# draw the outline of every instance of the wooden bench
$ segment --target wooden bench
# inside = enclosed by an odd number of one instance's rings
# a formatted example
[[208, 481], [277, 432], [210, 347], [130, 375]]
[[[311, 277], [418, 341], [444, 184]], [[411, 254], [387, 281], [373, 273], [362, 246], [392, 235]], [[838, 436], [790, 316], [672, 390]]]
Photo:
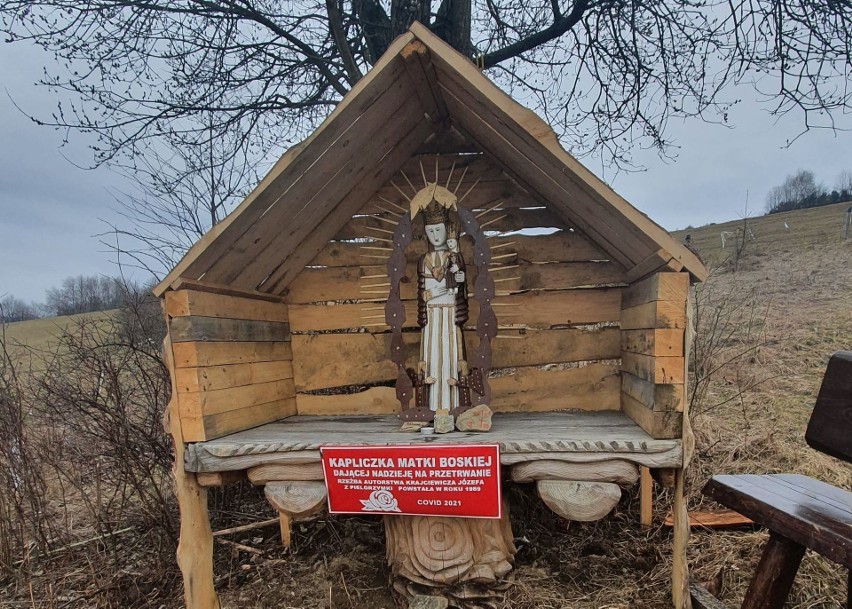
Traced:
[[[704, 494], [769, 529], [770, 536], [742, 604], [743, 609], [782, 609], [806, 549], [810, 549], [847, 568], [852, 568], [852, 493], [803, 475], [778, 474], [774, 475], [715, 475], [703, 489]], [[831, 357], [805, 436], [807, 442], [813, 449], [852, 463], [852, 352], [839, 352]], [[711, 609], [716, 601], [701, 589], [693, 587], [691, 591], [695, 605]], [[847, 606], [852, 608], [852, 598], [847, 597]], [[852, 590], [852, 574], [848, 580]]]

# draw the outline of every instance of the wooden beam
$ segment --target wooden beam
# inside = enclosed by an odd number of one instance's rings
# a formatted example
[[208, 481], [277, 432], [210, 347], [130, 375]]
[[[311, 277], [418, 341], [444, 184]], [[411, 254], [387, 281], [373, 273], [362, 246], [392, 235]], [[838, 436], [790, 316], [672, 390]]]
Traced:
[[187, 368], [177, 368], [175, 372], [177, 385], [174, 389], [179, 393], [188, 394], [200, 392], [208, 392], [293, 378], [292, 361], [269, 361], [263, 362], [240, 363], [222, 366]]
[[232, 286], [205, 281], [195, 280], [183, 277], [178, 277], [168, 288], [173, 291], [190, 290], [228, 296], [232, 296], [275, 303], [279, 303], [283, 301], [280, 296], [270, 294], [254, 290], [239, 289]]
[[457, 84], [448, 85], [442, 82], [442, 92], [452, 115], [458, 122], [454, 124], [464, 133], [479, 144], [493, 162], [528, 191], [535, 193], [550, 205], [551, 209], [569, 224], [575, 226], [604, 248], [607, 253], [626, 268], [634, 265], [634, 260], [641, 255], [635, 248], [636, 244], [619, 239], [619, 231], [600, 220], [593, 226], [589, 223], [587, 214], [595, 213], [592, 208], [579, 204], [578, 193], [555, 179], [540, 159], [530, 157], [523, 151], [516, 148], [513, 142], [506, 138], [511, 136], [497, 129], [492, 123], [477, 114], [470, 99], [461, 99], [453, 93], [459, 89]]
[[657, 383], [684, 384], [685, 368], [685, 358], [680, 356], [672, 357], [652, 356], [627, 352], [623, 352], [622, 357], [622, 370], [649, 382]]
[[282, 546], [289, 548], [291, 544], [291, 518], [285, 512], [279, 512], [279, 521], [281, 540]]
[[[495, 279], [512, 279], [499, 282], [498, 290], [516, 292], [534, 290], [564, 290], [582, 287], [587, 288], [597, 286], [617, 286], [623, 283], [623, 274], [618, 264], [611, 262], [573, 262], [533, 263], [519, 262], [513, 271], [495, 275]], [[349, 267], [304, 268], [286, 287], [286, 300], [290, 304], [353, 300], [385, 299], [390, 286], [384, 286], [384, 294], [364, 293], [364, 286], [382, 282], [365, 280], [364, 277], [373, 277], [387, 273], [385, 265]], [[401, 284], [401, 299], [414, 300], [417, 296], [417, 285], [416, 280]], [[416, 263], [408, 263], [407, 277], [416, 277]], [[563, 313], [569, 316], [570, 310]]]
[[283, 342], [290, 341], [289, 323], [217, 318], [196, 316], [172, 317], [170, 324], [170, 331], [174, 342]]
[[668, 301], [658, 300], [623, 309], [621, 315], [621, 326], [622, 330], [657, 328], [686, 328], [686, 301]]
[[449, 115], [437, 81], [434, 66], [432, 65], [429, 51], [422, 42], [415, 40], [405, 46], [401, 52], [401, 56], [405, 62], [406, 72], [411, 79], [415, 90], [423, 106], [425, 114], [429, 117], [429, 121], [433, 129], [438, 132], [445, 131], [449, 125], [448, 120]]
[[[298, 335], [293, 337], [294, 371], [297, 391], [301, 392], [337, 386], [371, 383], [396, 379], [396, 371], [388, 357], [392, 336], [388, 334], [341, 333], [335, 334]], [[499, 335], [513, 338], [501, 341], [493, 353], [492, 368], [504, 368], [616, 358], [620, 356], [619, 340], [620, 332], [615, 327], [591, 331], [572, 329], [542, 330], [533, 332], [501, 331]], [[403, 333], [404, 342], [412, 346], [420, 343], [417, 333]], [[474, 353], [476, 337], [472, 336], [468, 345], [468, 353]], [[418, 356], [413, 346], [409, 355], [413, 358]]]
[[[604, 410], [618, 410], [620, 406], [620, 385], [617, 366], [600, 363], [593, 363], [582, 367], [559, 370], [542, 370], [532, 366], [516, 368], [512, 374], [503, 375], [489, 379], [492, 395], [489, 406], [495, 412], [536, 412], [557, 411], [566, 409], [595, 411]], [[299, 414], [318, 415], [338, 415], [395, 414], [399, 406], [394, 387], [373, 387], [356, 393], [329, 395], [297, 393], [296, 397]]]
[[622, 372], [621, 384], [622, 392], [638, 401], [654, 411], [684, 411], [684, 384], [656, 384], [646, 381], [627, 372]]
[[173, 344], [175, 360], [176, 369], [268, 362], [274, 361], [279, 362], [292, 360], [292, 350], [289, 342], [185, 342]]
[[625, 290], [622, 301], [622, 308], [626, 309], [634, 306], [656, 301], [669, 301], [679, 303], [686, 303], [689, 292], [689, 277], [687, 273], [678, 273], [662, 272], [635, 283]]
[[[576, 290], [538, 290], [498, 297], [494, 309], [500, 325], [515, 325], [528, 328], [545, 329], [562, 326], [619, 321], [620, 288], [589, 289]], [[362, 327], [367, 323], [383, 323], [383, 303], [326, 304], [290, 304], [291, 331], [302, 332], [351, 329]], [[406, 317], [403, 327], [413, 328], [417, 327], [416, 300], [404, 300]], [[479, 310], [478, 303], [472, 300], [467, 327], [475, 328]], [[366, 320], [366, 316], [378, 316]], [[387, 327], [379, 329], [385, 332]]]
[[237, 470], [236, 471], [218, 472], [202, 472], [196, 474], [198, 484], [203, 487], [220, 487], [236, 483], [246, 478], [245, 471]]
[[729, 609], [727, 605], [720, 601], [707, 590], [695, 582], [689, 585], [689, 592], [692, 602], [692, 609]]
[[295, 393], [293, 379], [282, 379], [269, 382], [230, 387], [222, 389], [189, 393], [180, 393], [179, 398], [179, 407], [182, 417], [190, 417], [207, 416], [269, 403], [294, 397]]
[[[207, 489], [199, 484], [197, 474], [186, 471], [184, 466], [186, 447], [184, 434], [176, 400], [173, 395], [164, 415], [164, 423], [174, 442], [175, 458], [173, 467], [174, 489], [180, 513], [180, 528], [178, 545], [176, 553], [177, 561], [183, 577], [184, 597], [187, 609], [219, 609], [220, 603], [214, 587], [213, 568], [213, 539], [207, 503]], [[167, 330], [163, 351], [166, 366], [174, 387], [172, 344]]]
[[589, 463], [571, 463], [563, 461], [547, 460], [539, 460], [522, 463], [513, 466], [511, 470], [511, 479], [516, 482], [531, 482], [539, 480], [568, 480], [598, 482], [610, 482], [625, 486], [633, 485], [639, 477], [639, 471], [636, 465], [628, 461], [615, 459]]
[[672, 512], [673, 516], [672, 579], [672, 598], [674, 609], [691, 609], [691, 597], [688, 590], [689, 582], [689, 568], [687, 556], [690, 532], [686, 498], [685, 493], [685, 482], [686, 472], [684, 468], [677, 468], [676, 474]]
[[275, 302], [265, 298], [259, 299], [252, 296], [239, 296], [232, 294], [213, 293], [199, 290], [184, 289], [166, 292], [165, 297], [166, 313], [172, 317], [182, 317], [192, 315], [208, 317], [253, 320], [279, 322], [285, 322], [289, 321], [287, 305], [277, 297]]
[[[346, 194], [335, 199], [336, 204], [327, 209], [322, 221], [311, 227], [306, 237], [301, 239], [299, 245], [269, 277], [260, 289], [271, 292], [280, 293], [336, 234], [346, 224], [352, 222], [352, 218], [381, 184], [385, 183], [397, 171], [402, 160], [408, 158], [431, 130], [425, 120], [413, 118], [414, 105], [408, 103], [401, 115], [386, 117], [385, 121], [394, 122], [401, 132], [386, 129], [380, 137], [375, 137], [380, 152], [374, 160], [367, 160], [360, 169], [358, 178], [346, 188]], [[371, 146], [363, 146], [361, 153], [362, 158], [369, 159]]]
[[[297, 267], [300, 271], [382, 184], [389, 178], [408, 155], [399, 150], [407, 145], [413, 150], [419, 145], [430, 131], [417, 104], [411, 103], [408, 79], [401, 79], [391, 85], [383, 102], [372, 107], [353, 126], [350, 132], [317, 160], [300, 179], [300, 188], [289, 188], [268, 212], [235, 243], [236, 252], [223, 258], [208, 271], [219, 280], [233, 283], [238, 286], [278, 294], [291, 277], [288, 273]], [[362, 191], [356, 190], [358, 197], [346, 197], [366, 180], [370, 180], [370, 187]], [[345, 218], [329, 219], [338, 210], [345, 212]]]
[[661, 411], [659, 412], [652, 410], [628, 395], [621, 393], [621, 400], [622, 411], [648, 434], [657, 439], [673, 439], [682, 437], [684, 413], [676, 411], [672, 412]]
[[254, 486], [262, 486], [273, 482], [284, 481], [320, 481], [324, 480], [323, 468], [321, 463], [301, 464], [272, 463], [251, 468], [248, 471], [248, 478]]
[[684, 329], [646, 329], [644, 330], [625, 330], [621, 332], [621, 343], [623, 351], [652, 356], [683, 357], [684, 342]]
[[[515, 252], [517, 259], [532, 263], [553, 262], [586, 262], [608, 260], [608, 255], [599, 247], [582, 234], [568, 230], [560, 230], [546, 235], [512, 235], [505, 237], [495, 237], [488, 240], [488, 244], [495, 253], [501, 249], [504, 253]], [[346, 267], [364, 265], [362, 244], [336, 240], [327, 244], [311, 262], [311, 266]], [[406, 259], [411, 262], [416, 262], [427, 250], [426, 240], [415, 240], [405, 250]], [[473, 252], [472, 242], [464, 237], [460, 241], [461, 252], [465, 260], [472, 260]], [[348, 225], [348, 236], [366, 238], [368, 233], [366, 229], [356, 233], [354, 225], [358, 221], [353, 221], [352, 225]], [[554, 218], [553, 214], [549, 214], [550, 218]]]
[[681, 263], [674, 259], [672, 255], [664, 249], [660, 249], [655, 252], [631, 268], [626, 271], [627, 281], [631, 283], [646, 277], [654, 273], [666, 271], [676, 272], [681, 270], [683, 266]]
[[290, 397], [251, 406], [243, 406], [214, 414], [198, 416], [181, 416], [181, 423], [185, 442], [198, 442], [218, 438], [233, 433], [285, 418], [296, 414], [295, 397]]

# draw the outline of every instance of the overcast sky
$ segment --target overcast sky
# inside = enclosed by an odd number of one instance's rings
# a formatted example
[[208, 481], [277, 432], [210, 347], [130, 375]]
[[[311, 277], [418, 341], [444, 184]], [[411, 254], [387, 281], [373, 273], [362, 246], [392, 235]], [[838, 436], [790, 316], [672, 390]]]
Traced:
[[[114, 257], [95, 235], [105, 229], [104, 219], [115, 219], [112, 192], [124, 188], [120, 178], [106, 170], [87, 171], [74, 166], [67, 158], [84, 165], [90, 158], [81, 139], [70, 133], [71, 145], [61, 148], [64, 133], [32, 124], [15, 106], [12, 100], [30, 112], [49, 115], [56, 102], [51, 92], [34, 86], [47, 60], [34, 48], [0, 43], [0, 80], [6, 92], [0, 91], [0, 292], [0, 297], [9, 294], [28, 300], [44, 301], [44, 292], [69, 275], [117, 274]], [[786, 149], [785, 144], [801, 132], [802, 116], [790, 115], [777, 121], [759, 108], [752, 94], [737, 92], [746, 99], [730, 111], [731, 128], [694, 121], [671, 125], [667, 135], [677, 145], [675, 161], [661, 161], [653, 151], [634, 153], [636, 162], [646, 167], [646, 172], [607, 175], [595, 158], [582, 160], [592, 170], [609, 181], [618, 193], [669, 230], [738, 218], [748, 202], [750, 210], [761, 214], [767, 191], [799, 168], [811, 169], [829, 189], [842, 170], [852, 170], [852, 134], [812, 130]]]

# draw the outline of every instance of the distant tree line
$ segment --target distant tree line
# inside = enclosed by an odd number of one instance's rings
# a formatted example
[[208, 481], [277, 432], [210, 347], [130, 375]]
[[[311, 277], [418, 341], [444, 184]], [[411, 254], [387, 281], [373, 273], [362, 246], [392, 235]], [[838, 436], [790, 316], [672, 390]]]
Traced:
[[124, 306], [130, 294], [137, 294], [147, 288], [127, 283], [121, 278], [96, 275], [86, 276], [81, 275], [65, 278], [58, 287], [47, 289], [45, 303], [27, 302], [12, 295], [0, 297], [0, 321], [7, 323], [63, 315], [70, 315], [114, 309]]
[[834, 188], [829, 191], [823, 184], [817, 183], [814, 172], [807, 170], [800, 170], [794, 174], [788, 176], [782, 184], [771, 189], [767, 195], [765, 211], [769, 214], [833, 204], [852, 200], [852, 172], [844, 171], [838, 176]]

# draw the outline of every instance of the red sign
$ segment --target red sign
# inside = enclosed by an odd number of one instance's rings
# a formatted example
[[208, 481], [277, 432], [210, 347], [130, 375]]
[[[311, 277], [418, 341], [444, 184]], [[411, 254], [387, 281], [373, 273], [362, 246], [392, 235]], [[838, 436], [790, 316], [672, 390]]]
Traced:
[[321, 452], [326, 486], [328, 490], [329, 513], [442, 516], [453, 517], [496, 518], [501, 517], [499, 454], [499, 445], [432, 445], [428, 446], [338, 447], [322, 447]]

